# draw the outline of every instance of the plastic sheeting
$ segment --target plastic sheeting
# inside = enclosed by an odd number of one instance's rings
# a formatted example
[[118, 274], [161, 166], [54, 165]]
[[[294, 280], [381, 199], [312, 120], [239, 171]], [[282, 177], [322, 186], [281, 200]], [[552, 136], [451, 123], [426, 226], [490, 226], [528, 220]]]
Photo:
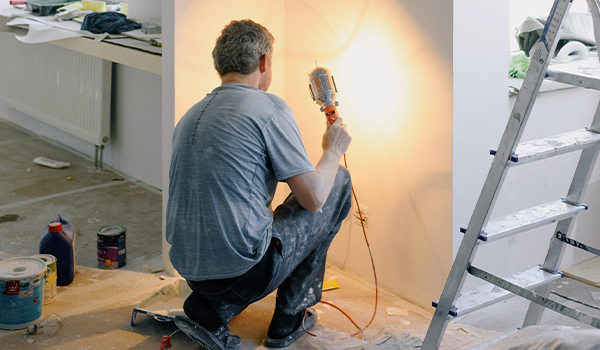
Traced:
[[318, 350], [411, 350], [420, 349], [423, 342], [420, 338], [412, 336], [408, 333], [404, 332], [397, 334], [388, 327], [384, 327], [379, 333], [373, 337], [363, 340], [352, 337], [347, 333], [342, 331], [332, 330], [324, 328], [315, 331], [316, 337], [308, 337], [308, 343]]
[[544, 326], [532, 326], [522, 329], [511, 336], [501, 340], [488, 349], [491, 350], [600, 350], [600, 329], [582, 329], [578, 327], [558, 326]]

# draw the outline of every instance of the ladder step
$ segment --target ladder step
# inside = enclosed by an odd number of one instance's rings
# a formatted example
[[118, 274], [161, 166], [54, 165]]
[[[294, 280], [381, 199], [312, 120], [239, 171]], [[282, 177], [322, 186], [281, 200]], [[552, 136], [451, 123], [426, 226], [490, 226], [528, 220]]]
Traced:
[[[511, 157], [508, 166], [512, 166], [524, 164], [543, 159], [579, 150], [590, 147], [597, 146], [600, 142], [600, 134], [585, 128], [536, 140], [529, 141], [519, 144], [514, 153]], [[491, 150], [490, 154], [495, 155], [497, 151]]]
[[[458, 298], [454, 309], [449, 312], [453, 317], [463, 316], [469, 313], [509, 298], [515, 295], [499, 287], [490, 284], [486, 284], [462, 293]], [[563, 276], [560, 271], [554, 274], [546, 272], [539, 267], [532, 268], [518, 273], [506, 279], [506, 280], [523, 288], [531, 290], [550, 283]], [[433, 302], [435, 307], [437, 302]]]
[[[489, 221], [478, 237], [482, 241], [487, 243], [502, 239], [519, 233], [549, 224], [574, 216], [581, 211], [588, 209], [587, 205], [583, 204], [577, 205], [572, 205], [561, 200], [557, 200], [529, 208]], [[466, 233], [465, 229], [461, 227], [461, 232]]]
[[548, 69], [546, 75], [546, 79], [575, 86], [587, 88], [589, 89], [600, 90], [600, 79], [593, 76], [577, 74], [560, 71], [556, 71]]

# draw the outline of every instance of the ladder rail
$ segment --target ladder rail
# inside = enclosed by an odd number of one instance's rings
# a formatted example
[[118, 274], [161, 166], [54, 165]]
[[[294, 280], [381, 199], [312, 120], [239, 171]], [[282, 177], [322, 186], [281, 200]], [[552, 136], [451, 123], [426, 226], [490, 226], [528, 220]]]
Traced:
[[555, 0], [546, 25], [541, 35], [523, 84], [512, 111], [504, 133], [471, 218], [465, 234], [445, 285], [433, 318], [423, 343], [422, 349], [438, 349], [449, 320], [449, 313], [458, 296], [466, 278], [467, 268], [473, 260], [477, 247], [478, 236], [487, 222], [507, 173], [509, 161], [518, 144], [547, 70], [550, 54], [555, 51], [562, 28], [563, 19], [570, 9], [571, 0]]
[[[596, 43], [600, 43], [600, 0], [586, 0], [588, 4], [592, 18]], [[596, 132], [600, 132], [600, 103], [595, 114], [594, 119], [590, 128], [591, 130]]]
[[[598, 147], [588, 148], [583, 150], [580, 156], [580, 160], [579, 161], [565, 201], [570, 204], [575, 205], [579, 205], [582, 201], [590, 181], [591, 175], [596, 159], [597, 161], [599, 145]], [[598, 109], [600, 110], [600, 103]]]

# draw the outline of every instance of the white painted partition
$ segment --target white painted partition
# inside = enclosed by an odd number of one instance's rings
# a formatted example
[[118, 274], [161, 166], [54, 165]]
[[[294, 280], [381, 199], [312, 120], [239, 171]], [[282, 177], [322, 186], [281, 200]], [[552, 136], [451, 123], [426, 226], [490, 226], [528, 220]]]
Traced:
[[[453, 114], [452, 189], [452, 253], [454, 258], [457, 252], [463, 236], [458, 229], [467, 226], [491, 164], [492, 158], [488, 151], [497, 147], [505, 127], [509, 113], [508, 88], [508, 59], [509, 43], [507, 32], [509, 9], [508, 2], [500, 1], [454, 0], [454, 27], [453, 46], [454, 50], [453, 69]], [[479, 249], [475, 262], [481, 261], [481, 257], [490, 258], [485, 248]], [[477, 283], [468, 278], [463, 291]], [[491, 253], [506, 242], [498, 242], [491, 249]], [[502, 265], [503, 259], [496, 260], [496, 265]], [[483, 264], [482, 268], [486, 268], [488, 264]]]
[[162, 101], [161, 142], [162, 158], [161, 160], [162, 190], [162, 260], [164, 271], [172, 276], [178, 276], [171, 263], [169, 257], [169, 252], [170, 246], [166, 240], [165, 232], [166, 230], [166, 211], [168, 199], [169, 183], [169, 172], [172, 148], [171, 142], [175, 124], [175, 64], [174, 60], [175, 54], [175, 3], [170, 1], [162, 1], [161, 14], [163, 27], [162, 31], [163, 35], [162, 76]]

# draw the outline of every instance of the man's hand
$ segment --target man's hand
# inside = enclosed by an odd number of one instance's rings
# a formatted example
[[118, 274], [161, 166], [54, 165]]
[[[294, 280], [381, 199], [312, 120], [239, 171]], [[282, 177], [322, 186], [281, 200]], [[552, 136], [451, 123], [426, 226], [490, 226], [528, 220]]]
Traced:
[[323, 154], [314, 171], [309, 172], [294, 176], [286, 180], [292, 192], [302, 207], [308, 210], [315, 212], [319, 211], [326, 201], [331, 191], [338, 170], [340, 158], [347, 150], [351, 141], [351, 138], [342, 119], [338, 118], [332, 125], [327, 122], [327, 128], [322, 141]]
[[327, 128], [325, 134], [323, 135], [322, 146], [324, 153], [328, 152], [332, 152], [339, 157], [346, 153], [351, 141], [351, 138], [347, 130], [347, 125], [343, 123], [342, 118], [338, 118], [332, 125], [327, 121]]

